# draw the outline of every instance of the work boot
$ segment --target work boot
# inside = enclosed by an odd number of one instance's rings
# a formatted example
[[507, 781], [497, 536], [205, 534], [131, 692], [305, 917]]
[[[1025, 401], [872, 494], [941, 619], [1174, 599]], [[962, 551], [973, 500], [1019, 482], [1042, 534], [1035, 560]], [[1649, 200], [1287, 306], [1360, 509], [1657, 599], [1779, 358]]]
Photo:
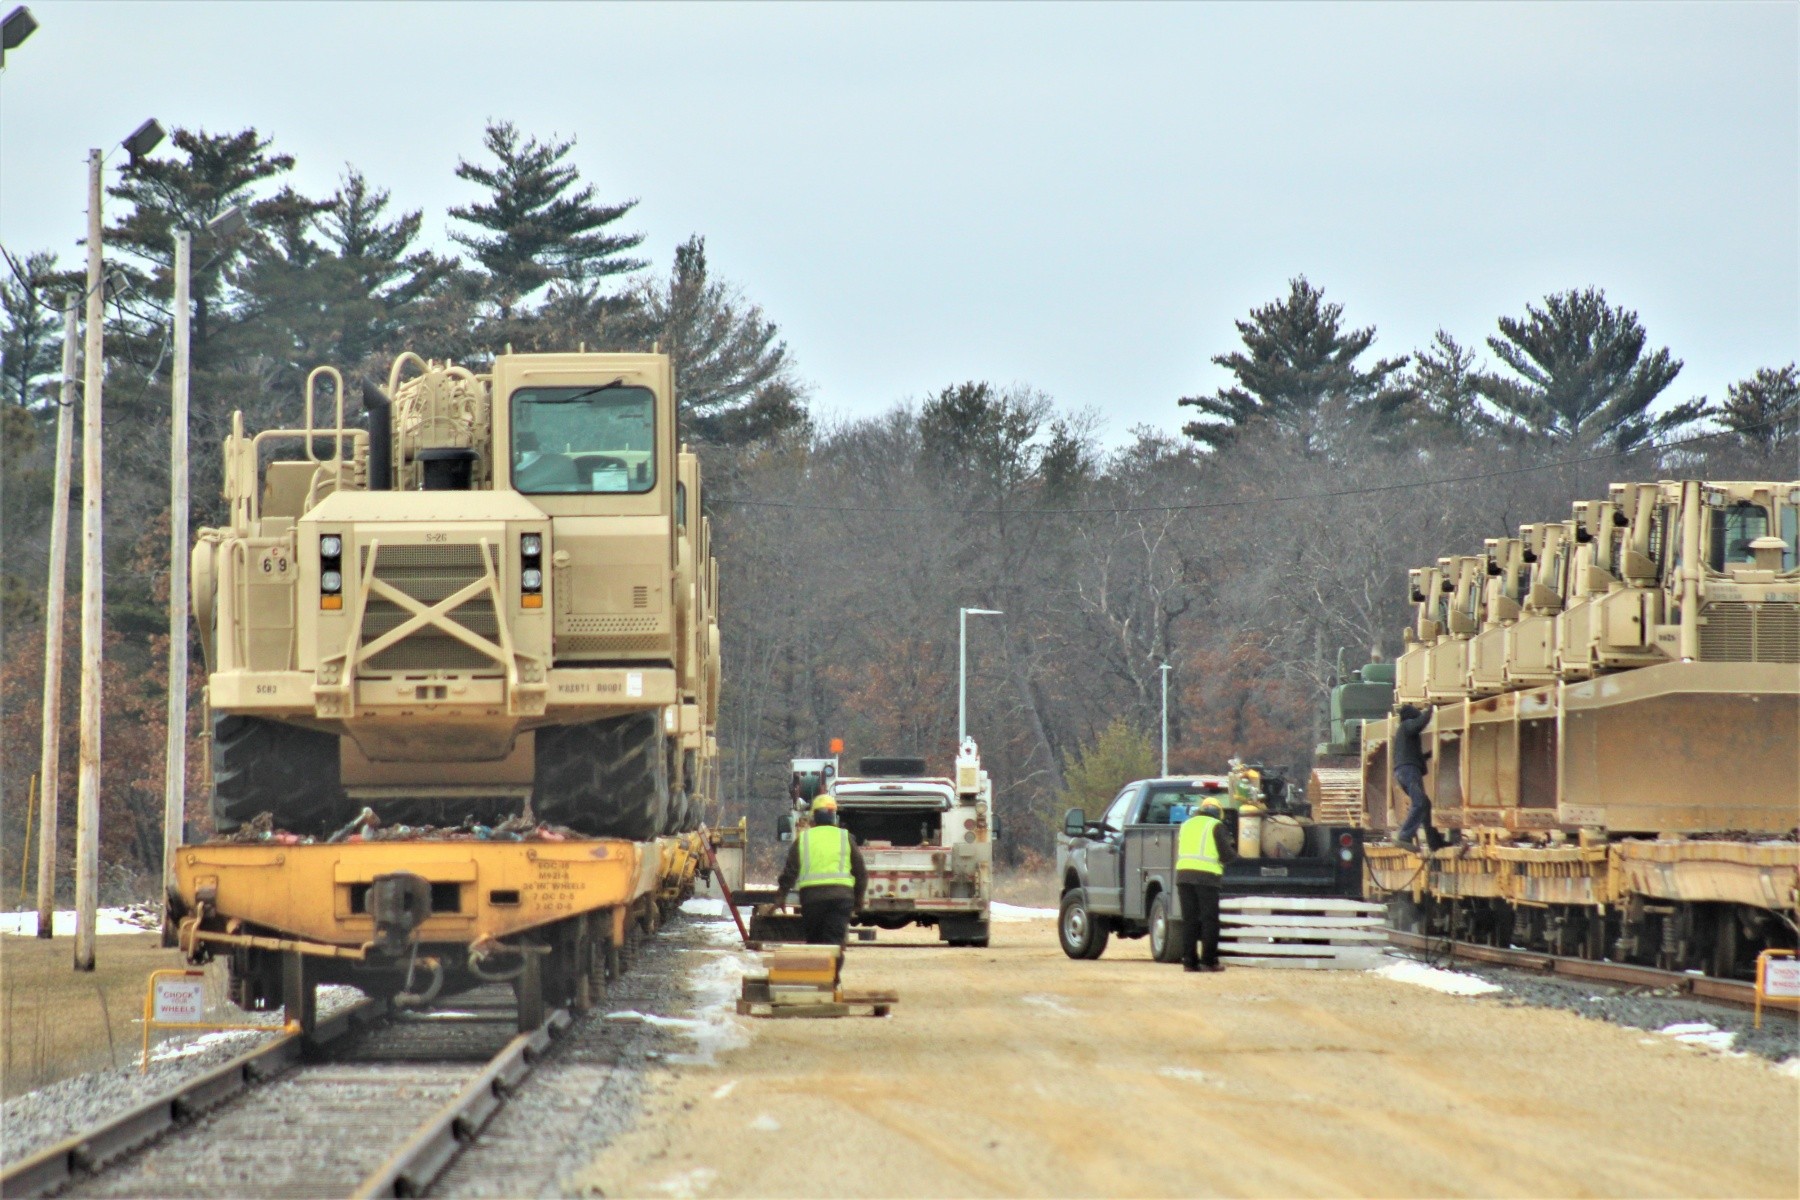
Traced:
[[1198, 969], [1205, 972], [1220, 972], [1225, 969], [1221, 963], [1202, 963]]
[[1199, 972], [1202, 968], [1198, 961], [1194, 963], [1182, 963], [1184, 972]]
[[1396, 832], [1391, 839], [1391, 843], [1395, 846], [1411, 850], [1416, 850], [1416, 840], [1414, 836]]

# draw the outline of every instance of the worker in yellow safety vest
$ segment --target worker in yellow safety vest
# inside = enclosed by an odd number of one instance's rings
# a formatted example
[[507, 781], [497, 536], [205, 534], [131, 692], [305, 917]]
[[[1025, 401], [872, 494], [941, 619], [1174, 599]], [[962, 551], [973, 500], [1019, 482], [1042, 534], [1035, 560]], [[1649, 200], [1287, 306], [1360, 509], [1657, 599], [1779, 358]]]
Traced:
[[1225, 865], [1237, 857], [1230, 838], [1223, 833], [1221, 805], [1215, 800], [1207, 799], [1180, 825], [1177, 846], [1176, 880], [1182, 923], [1182, 961], [1185, 971], [1221, 971], [1218, 953], [1220, 924], [1219, 905]]
[[777, 892], [785, 897], [790, 890], [798, 890], [805, 941], [810, 944], [844, 944], [853, 914], [863, 901], [867, 880], [865, 863], [849, 832], [839, 826], [836, 801], [828, 791], [821, 791], [811, 804], [810, 827], [796, 835], [777, 883]]

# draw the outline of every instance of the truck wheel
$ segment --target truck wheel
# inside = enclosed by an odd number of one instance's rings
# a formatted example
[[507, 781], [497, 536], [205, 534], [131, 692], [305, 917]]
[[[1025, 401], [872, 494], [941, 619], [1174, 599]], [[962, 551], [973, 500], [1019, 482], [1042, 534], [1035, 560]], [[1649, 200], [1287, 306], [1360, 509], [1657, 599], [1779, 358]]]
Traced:
[[212, 811], [217, 832], [228, 833], [268, 811], [278, 829], [304, 834], [329, 834], [349, 820], [348, 806], [340, 782], [338, 738], [334, 735], [261, 718], [215, 713], [212, 744], [213, 766]]
[[1166, 892], [1159, 892], [1153, 899], [1149, 916], [1149, 941], [1153, 960], [1159, 963], [1174, 963], [1181, 960], [1181, 933], [1179, 925], [1173, 914], [1173, 907]]
[[1066, 955], [1073, 959], [1099, 959], [1104, 952], [1110, 933], [1108, 928], [1095, 919], [1088, 911], [1084, 889], [1073, 889], [1062, 896], [1058, 923], [1059, 941]]
[[669, 814], [666, 739], [659, 713], [643, 713], [578, 725], [546, 727], [537, 731], [533, 810], [538, 819], [567, 826], [587, 836], [650, 840], [664, 833]]

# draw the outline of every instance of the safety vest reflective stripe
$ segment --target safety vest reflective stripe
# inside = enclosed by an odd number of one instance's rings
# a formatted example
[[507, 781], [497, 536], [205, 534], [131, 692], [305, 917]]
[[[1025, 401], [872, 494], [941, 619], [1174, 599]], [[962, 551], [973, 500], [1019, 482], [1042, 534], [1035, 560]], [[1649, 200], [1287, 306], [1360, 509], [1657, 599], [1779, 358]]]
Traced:
[[1176, 871], [1190, 870], [1222, 875], [1224, 867], [1219, 857], [1214, 831], [1222, 824], [1218, 819], [1204, 815], [1196, 815], [1185, 820], [1179, 829]]
[[802, 834], [799, 844], [800, 869], [796, 885], [798, 889], [821, 886], [854, 887], [854, 879], [851, 866], [851, 841], [848, 832], [839, 827], [822, 825], [809, 828]]

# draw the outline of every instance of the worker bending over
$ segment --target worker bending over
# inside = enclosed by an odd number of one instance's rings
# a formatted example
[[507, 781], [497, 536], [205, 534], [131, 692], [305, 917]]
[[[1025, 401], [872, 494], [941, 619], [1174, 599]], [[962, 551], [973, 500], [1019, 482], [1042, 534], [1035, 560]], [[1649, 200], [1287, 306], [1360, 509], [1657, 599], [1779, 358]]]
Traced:
[[803, 931], [807, 944], [843, 945], [853, 913], [863, 902], [867, 881], [865, 862], [848, 832], [837, 825], [837, 807], [833, 795], [822, 791], [811, 804], [811, 826], [794, 838], [776, 887], [784, 898], [790, 890], [798, 889]]
[[1208, 799], [1179, 827], [1177, 852], [1176, 881], [1182, 920], [1182, 961], [1185, 971], [1221, 971], [1218, 953], [1220, 930], [1220, 896], [1225, 865], [1238, 856], [1223, 831], [1220, 805], [1216, 800]]

